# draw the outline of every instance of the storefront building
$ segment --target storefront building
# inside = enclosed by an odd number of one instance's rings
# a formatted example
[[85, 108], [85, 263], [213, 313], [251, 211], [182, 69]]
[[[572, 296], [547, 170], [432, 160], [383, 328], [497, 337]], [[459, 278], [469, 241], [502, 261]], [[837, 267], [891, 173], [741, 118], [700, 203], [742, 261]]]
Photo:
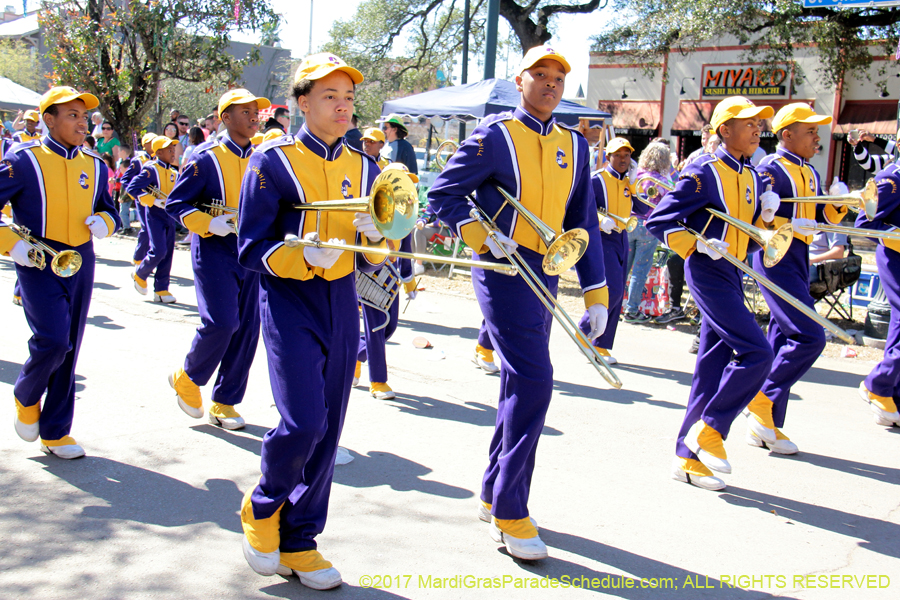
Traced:
[[[587, 105], [612, 113], [615, 132], [629, 139], [638, 152], [654, 137], [669, 137], [680, 160], [700, 146], [700, 129], [709, 122], [715, 105], [725, 96], [744, 95], [755, 103], [772, 106], [775, 111], [788, 103], [806, 102], [820, 114], [833, 116], [833, 123], [820, 129], [822, 151], [810, 162], [830, 181], [836, 174], [853, 188], [862, 187], [866, 175], [853, 159], [852, 148], [846, 138], [850, 130], [859, 129], [874, 133], [881, 148], [898, 134], [898, 98], [900, 94], [900, 63], [892, 56], [876, 56], [868, 71], [846, 74], [842, 89], [821, 82], [817, 69], [819, 64], [812, 47], [797, 47], [793, 62], [770, 66], [751, 62], [745, 47], [736, 44], [736, 40], [719, 40], [684, 54], [674, 50], [656, 63], [637, 63], [621, 53], [591, 53], [588, 82]], [[774, 151], [776, 140], [766, 122], [761, 145], [768, 153]], [[877, 71], [886, 68], [887, 90], [880, 92], [876, 83], [885, 79]]]

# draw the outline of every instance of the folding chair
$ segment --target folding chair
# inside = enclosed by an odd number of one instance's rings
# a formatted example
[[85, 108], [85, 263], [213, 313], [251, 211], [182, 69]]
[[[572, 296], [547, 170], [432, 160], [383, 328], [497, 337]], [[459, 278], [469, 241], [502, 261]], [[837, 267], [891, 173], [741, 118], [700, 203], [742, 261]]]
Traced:
[[[836, 313], [840, 317], [852, 321], [852, 293], [849, 291], [859, 278], [861, 273], [862, 258], [854, 253], [852, 243], [848, 243], [849, 247], [849, 253], [847, 257], [825, 261], [815, 264], [819, 280], [810, 282], [810, 293], [815, 301], [824, 300], [829, 307], [826, 318], [830, 317], [832, 313]], [[842, 297], [846, 290], [848, 294], [848, 300], [845, 305]]]

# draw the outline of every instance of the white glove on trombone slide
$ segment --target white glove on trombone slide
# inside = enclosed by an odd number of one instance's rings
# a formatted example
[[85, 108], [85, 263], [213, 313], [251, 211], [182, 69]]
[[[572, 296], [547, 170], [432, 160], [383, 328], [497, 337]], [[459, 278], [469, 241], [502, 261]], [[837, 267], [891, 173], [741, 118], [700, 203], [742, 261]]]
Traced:
[[696, 245], [698, 252], [705, 254], [713, 260], [719, 260], [727, 251], [731, 244], [718, 239], [708, 239], [705, 243], [698, 239]]
[[213, 218], [208, 225], [208, 231], [214, 235], [223, 237], [236, 232], [232, 224], [229, 220], [233, 215], [225, 214]]
[[761, 216], [764, 222], [769, 223], [773, 221], [776, 213], [780, 205], [780, 197], [775, 192], [767, 191], [760, 195], [762, 210]]
[[[318, 248], [314, 246], [304, 246], [303, 255], [305, 260], [311, 267], [320, 267], [324, 269], [329, 269], [336, 263], [343, 251], [343, 250], [331, 248]], [[317, 232], [312, 232], [304, 235], [305, 240], [313, 242], [319, 242], [320, 238]], [[345, 244], [344, 240], [333, 238], [327, 241], [331, 244]]]
[[485, 243], [494, 257], [498, 259], [507, 258], [500, 246], [504, 247], [507, 253], [511, 254], [517, 251], [518, 245], [514, 240], [504, 235], [498, 231], [495, 234], [497, 242], [494, 241], [494, 237], [490, 235], [485, 239]]
[[609, 234], [615, 229], [616, 225], [615, 221], [611, 218], [604, 215], [600, 215], [600, 219], [599, 224], [600, 228], [604, 233]]
[[836, 196], [840, 196], [849, 194], [849, 190], [847, 185], [839, 180], [838, 177], [835, 177], [829, 189], [829, 195]]
[[608, 308], [600, 304], [595, 304], [588, 307], [588, 312], [590, 331], [588, 334], [588, 338], [592, 341], [594, 340], [604, 333], [607, 326], [608, 318]]
[[815, 229], [817, 224], [815, 220], [802, 218], [793, 218], [791, 222], [792, 228], [794, 232], [804, 236], [814, 236], [817, 232]]
[[9, 256], [19, 265], [23, 267], [34, 267], [36, 266], [30, 259], [29, 253], [33, 248], [23, 240], [19, 240], [9, 251]]
[[353, 223], [354, 227], [362, 234], [372, 242], [377, 242], [383, 239], [383, 235], [378, 231], [370, 214], [366, 213], [355, 213]]

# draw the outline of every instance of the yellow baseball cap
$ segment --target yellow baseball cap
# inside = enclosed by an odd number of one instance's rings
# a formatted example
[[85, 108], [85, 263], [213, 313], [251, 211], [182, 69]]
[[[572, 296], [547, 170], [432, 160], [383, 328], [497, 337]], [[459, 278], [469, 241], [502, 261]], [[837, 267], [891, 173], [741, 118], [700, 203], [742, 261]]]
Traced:
[[157, 136], [157, 134], [150, 132], [151, 133], [146, 133], [141, 139], [141, 144], [142, 146], [152, 142]]
[[518, 73], [520, 74], [534, 66], [537, 62], [545, 58], [557, 61], [561, 64], [565, 73], [568, 74], [571, 70], [571, 66], [565, 58], [550, 46], [539, 46], [529, 49], [522, 59], [519, 66]]
[[230, 106], [236, 104], [247, 104], [255, 101], [259, 110], [271, 107], [271, 103], [267, 98], [261, 97], [257, 97], [246, 89], [235, 89], [229, 91], [222, 95], [218, 104], [217, 113], [221, 119], [222, 113]]
[[35, 110], [27, 110], [23, 116], [23, 120], [29, 120], [35, 122], [40, 122], [40, 117], [39, 113]]
[[335, 71], [343, 71], [349, 75], [354, 84], [360, 84], [364, 79], [362, 74], [356, 69], [349, 66], [340, 58], [330, 53], [318, 53], [306, 57], [299, 66], [296, 72], [294, 80], [295, 85], [304, 80], [317, 80], [326, 76]]
[[414, 183], [418, 183], [419, 179], [417, 175], [409, 172], [408, 168], [405, 164], [397, 162], [393, 162], [385, 166], [382, 172], [389, 170], [401, 170], [407, 173], [409, 177]]
[[756, 117], [766, 119], [773, 116], [774, 110], [768, 106], [756, 106], [747, 98], [740, 96], [733, 96], [723, 100], [716, 105], [710, 122], [713, 132], [717, 133], [718, 128], [727, 121], [734, 118], [742, 119]]
[[804, 103], [793, 103], [780, 108], [772, 122], [773, 134], [794, 123], [807, 123], [820, 125], [832, 123], [832, 117], [823, 115], [817, 115], [813, 109], [808, 105]]
[[162, 149], [166, 148], [173, 145], [177, 143], [177, 140], [175, 140], [166, 136], [157, 136], [152, 142], [151, 146], [153, 153], [155, 153]]
[[367, 128], [364, 133], [361, 139], [384, 143], [386, 139], [383, 132], [377, 128]]
[[608, 155], [619, 150], [623, 148], [628, 148], [633, 154], [634, 149], [626, 138], [616, 137], [609, 141], [606, 145], [605, 150]]
[[78, 92], [75, 88], [66, 86], [50, 88], [41, 98], [39, 104], [40, 113], [43, 114], [52, 105], [67, 103], [78, 98], [83, 101], [87, 110], [93, 109], [99, 106], [99, 100], [92, 94], [85, 92]]

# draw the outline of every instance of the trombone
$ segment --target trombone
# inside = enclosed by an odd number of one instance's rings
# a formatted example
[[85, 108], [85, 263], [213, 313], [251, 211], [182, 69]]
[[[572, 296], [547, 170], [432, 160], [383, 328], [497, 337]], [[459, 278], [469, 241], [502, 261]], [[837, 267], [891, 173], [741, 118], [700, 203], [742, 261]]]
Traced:
[[[760, 273], [756, 271], [728, 252], [719, 253], [731, 264], [754, 279], [790, 305], [821, 326], [829, 330], [836, 336], [848, 343], [854, 343], [854, 338], [842, 329], [790, 294], [785, 290]], [[701, 233], [696, 231], [682, 221], [676, 222], [700, 242], [708, 245], [709, 240]], [[639, 200], [655, 208], [656, 205], [640, 194], [636, 194]], [[758, 229], [735, 219], [740, 225], [734, 224], [739, 229], [744, 230], [744, 227], [752, 227], [752, 229]], [[728, 216], [730, 220], [734, 218], [713, 209], [707, 209], [716, 216]], [[773, 236], [770, 241], [774, 246], [782, 243], [781, 238]], [[792, 230], [789, 231], [787, 245], [792, 238]], [[651, 187], [647, 191], [649, 197], [652, 187]], [[764, 245], [764, 249], [768, 254], [768, 249]], [[786, 244], [784, 250], [788, 249]]]
[[604, 209], [598, 209], [599, 214], [610, 218], [620, 224], [614, 228], [614, 231], [619, 232], [625, 231], [630, 233], [638, 226], [638, 219], [631, 215], [628, 220], [611, 213]]
[[[874, 178], [870, 178], [863, 189], [844, 195], [829, 195], [805, 197], [798, 197], [782, 198], [780, 202], [824, 204], [847, 206], [856, 213], [862, 210], [870, 221], [874, 220], [878, 205], [877, 185]], [[835, 233], [845, 233], [839, 231]]]
[[57, 251], [34, 237], [29, 229], [15, 223], [11, 223], [7, 226], [32, 248], [28, 252], [29, 259], [40, 271], [46, 267], [46, 253], [53, 257], [50, 264], [51, 271], [59, 277], [67, 278], [76, 274], [81, 267], [83, 260], [80, 254], [74, 250]]

